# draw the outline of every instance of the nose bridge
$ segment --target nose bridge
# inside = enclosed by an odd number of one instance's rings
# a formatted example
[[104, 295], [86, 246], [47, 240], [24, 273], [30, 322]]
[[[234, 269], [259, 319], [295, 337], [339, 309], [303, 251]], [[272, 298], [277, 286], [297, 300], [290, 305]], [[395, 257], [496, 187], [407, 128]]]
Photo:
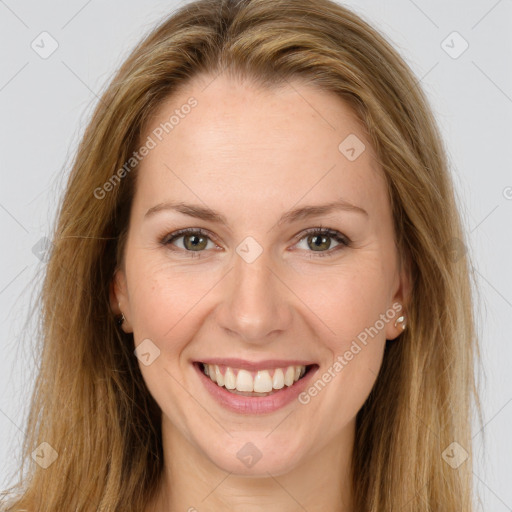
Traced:
[[[291, 317], [289, 305], [287, 301], [284, 287], [274, 274], [276, 270], [269, 252], [257, 250], [250, 240], [248, 245], [240, 244], [235, 255], [233, 269], [230, 273], [229, 291], [226, 296], [220, 317], [221, 326], [237, 334], [242, 339], [255, 343], [263, 343], [270, 341], [269, 336], [272, 332], [287, 329]], [[254, 250], [261, 253], [254, 258]]]

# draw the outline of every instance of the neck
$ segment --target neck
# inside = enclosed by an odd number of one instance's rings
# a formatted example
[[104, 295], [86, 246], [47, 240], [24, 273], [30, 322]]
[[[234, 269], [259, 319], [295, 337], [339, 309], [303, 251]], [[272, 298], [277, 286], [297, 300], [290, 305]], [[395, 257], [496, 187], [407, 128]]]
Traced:
[[355, 423], [350, 423], [342, 433], [315, 453], [310, 455], [285, 473], [275, 474], [268, 472], [264, 475], [255, 477], [235, 474], [223, 470], [217, 466], [185, 438], [163, 417], [162, 429], [165, 466], [158, 492], [145, 512], [172, 512], [176, 511], [199, 512], [206, 510], [213, 512], [229, 510], [233, 512], [254, 512], [264, 510], [268, 512], [295, 512], [302, 509], [313, 512], [329, 510], [335, 512], [352, 512], [351, 459], [355, 428]]

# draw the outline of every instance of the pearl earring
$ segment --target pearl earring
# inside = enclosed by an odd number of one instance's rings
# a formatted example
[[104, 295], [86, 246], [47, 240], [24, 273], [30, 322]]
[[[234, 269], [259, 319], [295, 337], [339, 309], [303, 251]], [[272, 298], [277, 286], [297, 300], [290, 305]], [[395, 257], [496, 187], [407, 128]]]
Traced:
[[395, 327], [397, 327], [400, 322], [402, 325], [402, 330], [405, 330], [406, 326], [405, 317], [404, 315], [400, 315], [402, 316], [398, 317], [394, 324]]

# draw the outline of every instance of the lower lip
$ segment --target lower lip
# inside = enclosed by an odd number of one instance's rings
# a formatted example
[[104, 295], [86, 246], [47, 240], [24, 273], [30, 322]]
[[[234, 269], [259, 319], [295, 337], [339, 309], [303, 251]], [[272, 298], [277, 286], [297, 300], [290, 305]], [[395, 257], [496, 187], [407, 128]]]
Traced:
[[261, 397], [248, 397], [228, 392], [225, 387], [220, 387], [204, 374], [199, 363], [194, 363], [193, 365], [198, 373], [202, 382], [215, 400], [222, 406], [231, 411], [241, 414], [263, 414], [273, 412], [284, 407], [293, 401], [307, 387], [309, 382], [318, 369], [318, 366], [309, 369], [308, 373], [301, 379], [295, 382], [292, 386], [283, 388], [270, 395]]

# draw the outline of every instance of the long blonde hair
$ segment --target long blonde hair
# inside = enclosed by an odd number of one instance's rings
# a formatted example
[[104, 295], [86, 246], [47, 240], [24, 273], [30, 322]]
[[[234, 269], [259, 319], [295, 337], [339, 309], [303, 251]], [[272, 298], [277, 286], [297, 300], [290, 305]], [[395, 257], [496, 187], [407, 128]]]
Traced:
[[[146, 122], [166, 98], [200, 72], [249, 78], [261, 86], [272, 87], [297, 78], [334, 93], [350, 104], [363, 122], [385, 174], [391, 199], [398, 252], [412, 279], [413, 289], [408, 308], [408, 330], [386, 348], [383, 364], [371, 394], [358, 414], [353, 461], [355, 511], [368, 512], [473, 511], [471, 424], [472, 400], [480, 411], [474, 368], [478, 347], [473, 308], [471, 268], [461, 219], [443, 145], [433, 116], [412, 72], [388, 42], [356, 14], [329, 0], [199, 0], [182, 6], [148, 35], [123, 64], [98, 103], [78, 149], [60, 208], [40, 299], [42, 304], [40, 365], [31, 402], [18, 484], [5, 491], [4, 511], [143, 511], [156, 489], [162, 470], [161, 411], [146, 387], [133, 354], [133, 337], [119, 331], [109, 304], [109, 290], [114, 271], [123, 257], [130, 207], [136, 181], [136, 166], [99, 198], [96, 192], [127, 162], [140, 143]], [[45, 442], [59, 455], [46, 470], [33, 462], [31, 453]]]

